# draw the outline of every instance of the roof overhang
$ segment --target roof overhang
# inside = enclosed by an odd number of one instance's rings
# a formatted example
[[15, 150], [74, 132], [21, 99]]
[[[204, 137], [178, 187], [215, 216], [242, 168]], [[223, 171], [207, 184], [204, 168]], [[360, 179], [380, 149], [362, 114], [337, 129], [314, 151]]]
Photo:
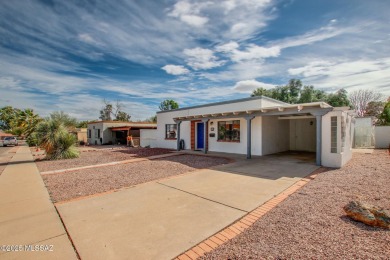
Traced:
[[133, 129], [131, 130], [146, 129], [155, 129], [158, 127], [156, 126], [149, 126], [145, 125], [147, 126], [141, 125], [137, 125], [133, 126], [127, 126], [111, 127], [107, 128], [110, 129], [112, 131], [127, 131]]
[[324, 102], [312, 102], [314, 103], [309, 103], [286, 105], [280, 106], [270, 107], [254, 110], [247, 110], [228, 112], [207, 114], [191, 115], [187, 116], [183, 116], [174, 118], [175, 121], [186, 121], [206, 119], [211, 119], [234, 118], [242, 117], [265, 116], [281, 116], [285, 115], [302, 116], [312, 116], [323, 115], [333, 110], [333, 107], [328, 104]]

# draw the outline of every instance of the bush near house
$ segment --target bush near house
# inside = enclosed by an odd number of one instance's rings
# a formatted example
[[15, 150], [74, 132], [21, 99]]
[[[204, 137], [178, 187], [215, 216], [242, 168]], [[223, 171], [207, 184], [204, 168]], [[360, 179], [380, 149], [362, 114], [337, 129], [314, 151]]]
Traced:
[[36, 136], [37, 144], [41, 147], [45, 149], [46, 153], [46, 158], [50, 160], [63, 159], [68, 159], [75, 158], [79, 157], [79, 152], [75, 146], [77, 141], [76, 137], [72, 134], [68, 132], [68, 130], [63, 123], [55, 120], [48, 119], [38, 124], [36, 131]]

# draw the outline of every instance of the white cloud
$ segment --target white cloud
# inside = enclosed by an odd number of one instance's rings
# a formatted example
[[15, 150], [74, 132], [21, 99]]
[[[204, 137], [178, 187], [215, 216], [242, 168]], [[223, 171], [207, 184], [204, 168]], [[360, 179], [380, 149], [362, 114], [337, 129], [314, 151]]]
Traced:
[[86, 33], [81, 33], [83, 34], [79, 34], [78, 37], [81, 41], [92, 44], [98, 44], [98, 42], [90, 35]]
[[162, 69], [167, 73], [173, 75], [179, 75], [188, 74], [190, 71], [186, 68], [184, 66], [178, 65], [166, 65], [161, 68]]
[[351, 32], [356, 29], [352, 28], [338, 28], [333, 25], [337, 22], [332, 20], [327, 26], [305, 33], [306, 34], [285, 38], [271, 43], [280, 47], [281, 49], [302, 46], [307, 45], [322, 41], [327, 40], [346, 33]]
[[195, 27], [199, 27], [199, 28], [203, 26], [208, 22], [208, 18], [195, 15], [182, 15], [181, 18], [182, 21], [186, 23]]
[[379, 90], [389, 91], [390, 81], [390, 58], [382, 58], [384, 59], [371, 60], [331, 61], [322, 61], [312, 62], [307, 65], [302, 67], [292, 68], [288, 70], [289, 74], [295, 76], [303, 76], [305, 81], [316, 86], [316, 87], [327, 88], [331, 87], [344, 88], [351, 90], [363, 88], [373, 88]]
[[275, 85], [264, 83], [253, 79], [251, 80], [246, 80], [237, 82], [234, 86], [233, 89], [237, 91], [246, 93], [250, 93], [254, 90], [258, 88], [264, 88], [268, 89], [274, 87]]
[[214, 55], [212, 50], [197, 47], [197, 48], [190, 49], [186, 49], [182, 52], [187, 56], [187, 64], [191, 67], [196, 70], [203, 69], [209, 69], [221, 66], [226, 62], [221, 60], [220, 60], [215, 56]]
[[239, 44], [238, 43], [234, 41], [231, 41], [225, 44], [219, 45], [215, 48], [217, 50], [215, 51], [221, 52], [225, 52], [227, 53], [232, 52], [237, 49], [239, 48]]
[[257, 60], [261, 61], [267, 58], [274, 57], [278, 57], [281, 51], [278, 46], [268, 47], [264, 47], [253, 44], [248, 45], [245, 50], [239, 50], [239, 45], [236, 41], [231, 41], [225, 44], [219, 45], [214, 49], [218, 52], [221, 52], [227, 54], [233, 62], [240, 62], [244, 61]]
[[201, 5], [195, 3], [193, 4], [187, 1], [178, 1], [174, 6], [172, 10], [168, 15], [173, 17], [177, 17], [178, 18], [189, 25], [200, 28], [201, 27], [205, 25], [209, 20], [207, 17], [205, 17], [198, 15], [200, 11]]
[[274, 57], [278, 57], [280, 54], [280, 48], [277, 46], [267, 48], [267, 47], [258, 46], [254, 44], [250, 44], [245, 51], [235, 50], [234, 49], [231, 53], [231, 57], [232, 61], [239, 62], [247, 60], [262, 60], [266, 58]]

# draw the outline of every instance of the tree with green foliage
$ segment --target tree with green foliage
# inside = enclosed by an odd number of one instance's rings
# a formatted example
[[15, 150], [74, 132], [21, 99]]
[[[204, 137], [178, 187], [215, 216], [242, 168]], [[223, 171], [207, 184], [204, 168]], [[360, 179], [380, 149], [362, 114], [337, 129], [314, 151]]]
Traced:
[[131, 116], [126, 113], [127, 112], [119, 111], [117, 114], [117, 115], [115, 120], [120, 121], [129, 122], [131, 117]]
[[257, 96], [265, 96], [281, 101], [294, 104], [298, 102], [299, 100], [300, 95], [302, 87], [302, 82], [298, 79], [291, 79], [287, 85], [283, 86], [276, 86], [275, 88], [267, 90], [267, 89], [262, 88], [258, 88], [253, 91], [251, 95], [252, 97]]
[[5, 131], [14, 135], [27, 137], [34, 132], [36, 126], [42, 119], [31, 109], [25, 109], [23, 110], [11, 107], [12, 106], [7, 106], [0, 109], [0, 128]]
[[179, 107], [178, 103], [173, 100], [169, 99], [165, 100], [160, 103], [159, 109], [162, 111], [177, 109], [179, 108]]
[[371, 116], [377, 118], [379, 118], [379, 116], [382, 112], [386, 103], [387, 102], [377, 101], [370, 101], [367, 106], [365, 111], [364, 116]]
[[384, 106], [382, 113], [378, 116], [378, 120], [377, 124], [380, 125], [386, 126], [390, 126], [390, 96], [387, 100], [386, 104]]
[[264, 96], [271, 97], [272, 95], [271, 91], [266, 89], [262, 87], [256, 89], [252, 92], [251, 97], [260, 96]]
[[113, 120], [118, 121], [130, 121], [131, 116], [122, 110], [123, 108], [123, 104], [118, 101], [117, 101], [115, 105], [105, 100], [103, 101], [105, 105], [101, 111], [100, 109], [100, 117], [98, 117], [104, 121], [109, 121]]
[[77, 128], [86, 128], [88, 127], [88, 123], [91, 121], [85, 120], [83, 121], [78, 121], [76, 125]]
[[152, 123], [157, 123], [157, 115], [153, 115], [155, 116], [152, 116], [144, 121]]
[[20, 113], [20, 109], [14, 108], [11, 106], [7, 106], [0, 109], [0, 129], [4, 131], [11, 131], [13, 126], [14, 124], [15, 126], [19, 113]]
[[298, 101], [298, 103], [302, 103], [319, 102], [321, 101], [326, 102], [327, 100], [327, 95], [324, 91], [315, 89], [313, 86], [304, 86], [302, 90], [301, 89], [300, 97]]
[[347, 91], [344, 89], [340, 89], [335, 93], [329, 94], [326, 101], [328, 104], [334, 107], [350, 107], [351, 105], [350, 100], [349, 100]]
[[315, 89], [314, 86], [303, 85], [301, 81], [297, 79], [291, 79], [287, 85], [283, 86], [277, 86], [271, 89], [258, 88], [253, 91], [251, 95], [252, 97], [257, 96], [265, 96], [281, 101], [292, 104], [300, 103], [321, 102], [319, 101], [326, 102], [335, 107], [346, 106], [351, 106], [351, 104], [345, 89], [339, 89], [336, 93], [328, 94], [321, 90]]

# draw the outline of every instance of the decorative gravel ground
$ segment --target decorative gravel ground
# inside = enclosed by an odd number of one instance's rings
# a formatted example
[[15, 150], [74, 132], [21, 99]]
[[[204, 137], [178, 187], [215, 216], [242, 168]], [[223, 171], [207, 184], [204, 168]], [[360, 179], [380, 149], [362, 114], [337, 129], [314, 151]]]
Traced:
[[184, 173], [203, 168], [207, 168], [218, 165], [229, 163], [229, 159], [213, 157], [209, 157], [193, 155], [178, 155], [161, 159], [110, 166], [69, 172], [56, 174], [44, 175], [42, 177], [53, 201], [56, 202], [73, 199], [78, 197], [90, 195], [130, 186]]
[[319, 174], [317, 178], [292, 195], [238, 236], [205, 255], [202, 259], [390, 259], [390, 231], [379, 228], [370, 227], [358, 222], [353, 221], [346, 217], [342, 207], [351, 200], [361, 200], [371, 204], [384, 207], [390, 210], [390, 156], [386, 150], [377, 150], [372, 154], [354, 154], [353, 159], [343, 168]]
[[80, 152], [80, 157], [75, 159], [59, 160], [47, 161], [49, 160], [40, 160], [36, 161], [37, 166], [40, 172], [55, 170], [66, 169], [77, 167], [100, 164], [131, 159], [141, 157], [146, 157], [170, 153], [170, 152], [174, 150], [169, 149], [155, 148], [127, 148], [123, 149], [99, 150], [84, 152]]

